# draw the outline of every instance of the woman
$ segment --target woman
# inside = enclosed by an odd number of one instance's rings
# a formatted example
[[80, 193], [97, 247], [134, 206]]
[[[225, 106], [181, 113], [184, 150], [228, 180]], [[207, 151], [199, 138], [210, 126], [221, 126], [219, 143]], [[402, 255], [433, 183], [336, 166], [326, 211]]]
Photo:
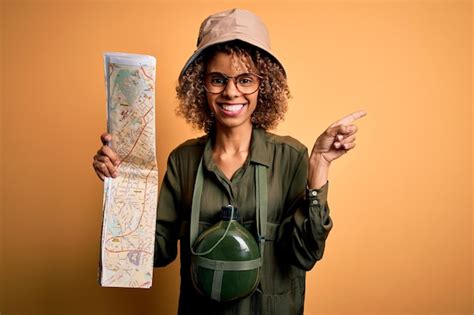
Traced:
[[[205, 136], [185, 142], [171, 152], [160, 193], [157, 214], [155, 249], [155, 267], [167, 265], [177, 257], [177, 240], [180, 239], [181, 275], [179, 314], [302, 314], [304, 305], [305, 275], [323, 255], [326, 239], [332, 227], [327, 200], [329, 166], [336, 159], [355, 147], [355, 135], [357, 128], [352, 122], [365, 115], [364, 111], [355, 112], [333, 123], [317, 139], [309, 157], [306, 147], [293, 138], [278, 136], [265, 131], [276, 126], [284, 115], [289, 94], [284, 68], [270, 50], [267, 30], [258, 17], [245, 10], [234, 9], [211, 15], [202, 23], [198, 40], [198, 48], [185, 65], [180, 75], [177, 90], [179, 103], [178, 112], [188, 122], [205, 131]], [[195, 181], [201, 159], [203, 171], [203, 186], [200, 217], [200, 232], [219, 220], [221, 206], [231, 204], [239, 209], [240, 222], [254, 234], [256, 229], [256, 190], [255, 173], [257, 168], [263, 166], [267, 171], [268, 211], [260, 282], [253, 294], [232, 303], [217, 303], [199, 294], [193, 286], [190, 271], [191, 259], [189, 226]], [[109, 134], [102, 134], [101, 139], [104, 144], [94, 158], [93, 167], [100, 178], [117, 176], [118, 156], [105, 144], [112, 139]]]

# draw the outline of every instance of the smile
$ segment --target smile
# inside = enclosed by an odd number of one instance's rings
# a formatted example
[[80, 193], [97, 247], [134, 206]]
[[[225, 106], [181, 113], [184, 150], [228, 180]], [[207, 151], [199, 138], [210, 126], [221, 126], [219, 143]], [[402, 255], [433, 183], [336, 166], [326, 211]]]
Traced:
[[221, 110], [225, 115], [232, 116], [236, 116], [241, 113], [244, 108], [246, 104], [232, 104], [220, 103], [219, 106]]

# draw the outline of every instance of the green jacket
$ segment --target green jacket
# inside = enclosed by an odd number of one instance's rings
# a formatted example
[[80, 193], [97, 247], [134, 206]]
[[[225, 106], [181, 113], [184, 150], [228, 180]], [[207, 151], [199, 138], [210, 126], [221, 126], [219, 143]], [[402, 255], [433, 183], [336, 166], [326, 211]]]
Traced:
[[[168, 160], [167, 170], [160, 191], [157, 214], [154, 263], [155, 267], [165, 266], [177, 257], [177, 241], [180, 240], [181, 276], [181, 284], [178, 314], [302, 314], [304, 305], [305, 275], [323, 255], [326, 239], [333, 225], [329, 212], [327, 200], [328, 182], [318, 192], [316, 196], [310, 196], [306, 193], [308, 161], [308, 152], [305, 146], [293, 138], [275, 135], [254, 127], [248, 159], [229, 181], [212, 160], [212, 136], [205, 136], [185, 142], [172, 151]], [[192, 285], [190, 268], [189, 222], [194, 184], [198, 166], [202, 154], [204, 158], [204, 186], [202, 196], [199, 233], [220, 220], [220, 210], [223, 205], [231, 204], [239, 208], [240, 222], [256, 236], [255, 215], [255, 191], [254, 174], [257, 164], [262, 164], [268, 167], [268, 210], [267, 231], [260, 284], [255, 292], [248, 297], [230, 304], [219, 304], [199, 295]]]

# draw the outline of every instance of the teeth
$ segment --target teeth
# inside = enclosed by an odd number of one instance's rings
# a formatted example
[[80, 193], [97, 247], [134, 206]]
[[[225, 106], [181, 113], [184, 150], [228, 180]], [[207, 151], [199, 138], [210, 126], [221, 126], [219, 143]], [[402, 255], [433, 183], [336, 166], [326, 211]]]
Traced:
[[223, 103], [222, 108], [227, 111], [234, 112], [238, 111], [245, 105], [241, 104], [229, 105], [224, 105]]

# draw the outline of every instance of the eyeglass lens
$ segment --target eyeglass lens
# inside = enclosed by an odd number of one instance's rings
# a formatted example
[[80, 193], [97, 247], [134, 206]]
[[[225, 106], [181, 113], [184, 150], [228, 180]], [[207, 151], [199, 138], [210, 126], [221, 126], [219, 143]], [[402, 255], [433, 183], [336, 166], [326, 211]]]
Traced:
[[237, 88], [241, 93], [246, 94], [250, 94], [255, 92], [258, 88], [260, 83], [260, 79], [257, 75], [250, 73], [245, 73], [240, 75], [236, 77], [232, 77], [219, 73], [210, 73], [205, 75], [205, 87], [208, 92], [217, 94], [223, 92], [227, 85], [229, 80], [233, 80]]

